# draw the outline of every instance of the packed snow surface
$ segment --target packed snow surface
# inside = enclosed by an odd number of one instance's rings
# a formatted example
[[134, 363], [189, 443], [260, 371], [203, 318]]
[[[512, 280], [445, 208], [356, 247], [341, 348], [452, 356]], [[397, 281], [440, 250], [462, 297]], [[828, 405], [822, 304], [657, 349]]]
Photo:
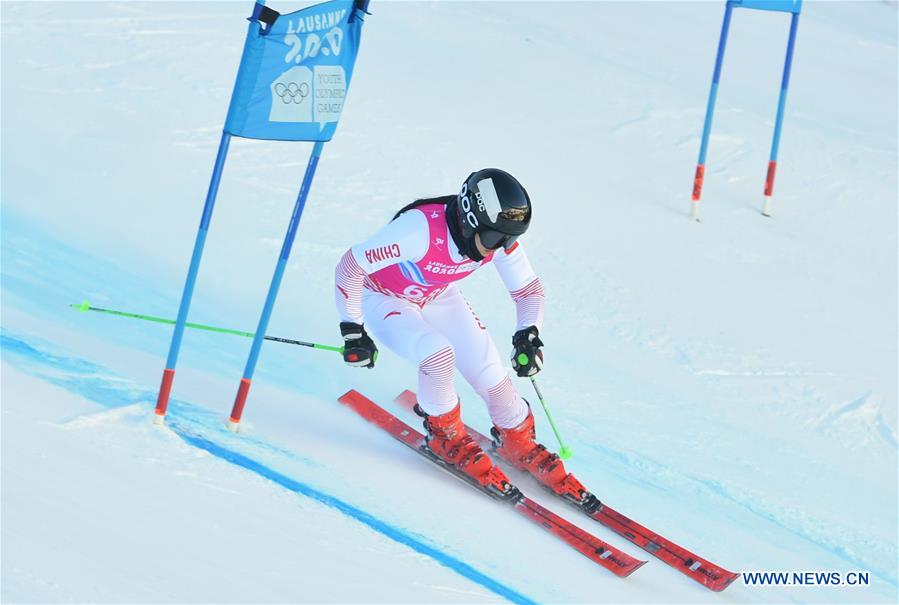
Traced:
[[[626, 580], [617, 579], [542, 531], [442, 473], [338, 404], [337, 396], [353, 387], [413, 422], [390, 402], [403, 389], [415, 387], [415, 369], [384, 350], [374, 371], [346, 368], [336, 354], [266, 342], [239, 436], [223, 429], [249, 349], [249, 339], [195, 331], [186, 332], [166, 429], [149, 424], [172, 328], [72, 309], [71, 302], [174, 318], [242, 45], [250, 3], [2, 2], [2, 601], [7, 602], [754, 602], [889, 603], [897, 601], [897, 24], [895, 2], [806, 2], [801, 16], [771, 218], [759, 215], [789, 22], [785, 13], [738, 10], [732, 23], [708, 159], [700, 223], [689, 220], [689, 197], [723, 7], [720, 2], [375, 2], [363, 33], [362, 50], [337, 137], [326, 145], [270, 326], [273, 335], [339, 345], [332, 272], [340, 256], [415, 197], [456, 192], [466, 174], [489, 165], [518, 175], [535, 203], [534, 225], [523, 241], [547, 293], [545, 371], [538, 377], [561, 431], [575, 453], [568, 466], [607, 503], [675, 541], [734, 571], [864, 571], [870, 586], [757, 587], [738, 581], [722, 594], [712, 593], [523, 481], [525, 492], [614, 545], [650, 562]], [[190, 316], [191, 321], [254, 331], [308, 155], [309, 144], [234, 140], [226, 167]], [[504, 351], [514, 326], [513, 305], [489, 267], [462, 284], [468, 298]], [[487, 430], [487, 412], [466, 384], [459, 384], [466, 421]], [[554, 444], [545, 416], [537, 412], [539, 435]], [[515, 383], [533, 401], [529, 383]]]

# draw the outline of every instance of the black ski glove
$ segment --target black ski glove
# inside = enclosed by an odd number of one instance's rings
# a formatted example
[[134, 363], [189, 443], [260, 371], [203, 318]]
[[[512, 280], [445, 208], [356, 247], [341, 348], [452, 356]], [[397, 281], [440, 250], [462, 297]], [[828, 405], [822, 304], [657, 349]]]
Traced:
[[511, 359], [513, 367], [519, 377], [527, 377], [535, 375], [542, 369], [543, 361], [543, 352], [539, 349], [544, 345], [538, 335], [538, 330], [534, 325], [515, 333], [512, 340], [513, 348]]
[[345, 342], [343, 354], [344, 361], [349, 365], [355, 367], [362, 367], [373, 368], [378, 354], [377, 346], [367, 334], [363, 326], [352, 322], [340, 322], [340, 330]]

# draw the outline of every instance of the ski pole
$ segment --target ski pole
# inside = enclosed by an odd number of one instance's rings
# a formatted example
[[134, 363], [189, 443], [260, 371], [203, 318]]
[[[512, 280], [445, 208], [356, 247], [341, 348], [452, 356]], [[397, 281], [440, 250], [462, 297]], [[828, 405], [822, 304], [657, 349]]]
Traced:
[[560, 445], [559, 457], [564, 460], [569, 459], [572, 455], [572, 451], [568, 446], [564, 444], [563, 440], [553, 419], [544, 397], [534, 377], [529, 377], [552, 429]]
[[[174, 325], [174, 320], [147, 315], [107, 309], [92, 306], [85, 300], [82, 304], [70, 304], [69, 306], [83, 312], [91, 311], [152, 322]], [[263, 339], [289, 344], [303, 346], [316, 349], [343, 353], [343, 347], [338, 347], [267, 335]], [[255, 333], [193, 323], [185, 323], [186, 327], [215, 332], [253, 338]]]

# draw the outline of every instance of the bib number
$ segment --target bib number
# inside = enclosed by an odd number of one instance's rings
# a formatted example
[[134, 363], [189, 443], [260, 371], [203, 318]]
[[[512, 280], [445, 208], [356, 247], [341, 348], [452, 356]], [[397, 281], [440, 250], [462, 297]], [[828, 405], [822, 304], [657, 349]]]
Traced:
[[421, 287], [414, 285], [410, 285], [403, 290], [403, 294], [404, 296], [414, 300], [419, 300], [423, 298], [425, 294]]

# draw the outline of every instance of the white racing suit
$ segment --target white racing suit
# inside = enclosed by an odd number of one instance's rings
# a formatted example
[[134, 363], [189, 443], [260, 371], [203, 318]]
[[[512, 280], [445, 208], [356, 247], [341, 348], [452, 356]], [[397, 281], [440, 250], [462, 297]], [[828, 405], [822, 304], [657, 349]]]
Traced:
[[517, 427], [528, 415], [527, 406], [513, 386], [492, 338], [455, 283], [483, 265], [493, 263], [516, 305], [518, 330], [534, 325], [541, 330], [544, 311], [544, 292], [519, 242], [508, 250], [497, 250], [480, 262], [473, 261], [459, 253], [448, 230], [443, 203], [433, 203], [407, 210], [364, 242], [353, 246], [342, 258], [335, 272], [335, 299], [341, 321], [363, 324], [376, 341], [418, 367], [418, 403], [428, 415], [440, 415], [452, 410], [459, 401], [453, 383], [454, 368], [458, 368], [466, 380], [485, 401], [494, 424], [502, 428]]

